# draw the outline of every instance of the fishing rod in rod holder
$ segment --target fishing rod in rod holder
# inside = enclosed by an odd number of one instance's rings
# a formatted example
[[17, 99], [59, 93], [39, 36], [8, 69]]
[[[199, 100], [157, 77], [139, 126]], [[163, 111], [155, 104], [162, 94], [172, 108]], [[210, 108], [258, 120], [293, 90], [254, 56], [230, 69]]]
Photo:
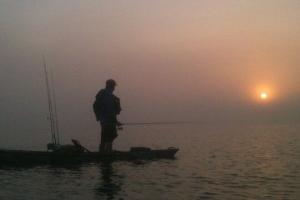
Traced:
[[57, 111], [56, 104], [56, 100], [54, 83], [52, 71], [50, 69], [50, 81], [49, 79], [49, 75], [48, 68], [46, 64], [45, 56], [43, 56], [43, 64], [45, 79], [46, 88], [47, 94], [48, 106], [49, 114], [48, 118], [50, 122], [50, 126], [51, 136], [52, 143], [48, 144], [48, 149], [52, 149], [55, 148], [60, 145], [60, 136], [59, 131]]

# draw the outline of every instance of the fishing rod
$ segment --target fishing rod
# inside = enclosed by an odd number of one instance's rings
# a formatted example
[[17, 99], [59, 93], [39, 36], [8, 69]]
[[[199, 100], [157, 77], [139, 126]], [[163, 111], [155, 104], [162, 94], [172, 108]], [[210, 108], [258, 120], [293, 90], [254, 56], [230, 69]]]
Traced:
[[60, 137], [59, 124], [57, 112], [56, 99], [56, 95], [54, 83], [53, 72], [51, 67], [50, 69], [50, 76], [52, 89], [52, 93], [54, 108], [54, 114], [55, 128], [57, 143], [58, 144], [60, 144]]
[[197, 124], [201, 122], [191, 121], [166, 121], [164, 122], [131, 122], [123, 123], [120, 125], [127, 126], [144, 126], [151, 125], [149, 126], [154, 125], [164, 125], [181, 124]]
[[53, 116], [52, 103], [50, 89], [49, 81], [48, 76], [47, 66], [46, 65], [45, 58], [43, 55], [43, 64], [44, 68], [45, 78], [47, 93], [48, 105], [49, 115], [50, 125], [52, 140], [53, 143], [56, 144], [55, 131], [53, 120]]
[[56, 123], [55, 114], [53, 110], [53, 101], [52, 103], [53, 96], [51, 95], [50, 82], [49, 84], [48, 72], [46, 64], [45, 58], [43, 55], [43, 62], [44, 68], [45, 78], [47, 93], [48, 104], [49, 114], [50, 126], [52, 139], [52, 143], [57, 144], [59, 144], [59, 142], [56, 137], [56, 131], [57, 127]]

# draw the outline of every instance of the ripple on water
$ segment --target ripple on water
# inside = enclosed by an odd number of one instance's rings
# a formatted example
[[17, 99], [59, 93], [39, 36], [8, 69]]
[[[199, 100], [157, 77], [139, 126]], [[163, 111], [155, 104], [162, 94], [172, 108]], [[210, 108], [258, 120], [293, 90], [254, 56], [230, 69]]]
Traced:
[[130, 162], [101, 163], [77, 166], [61, 167], [55, 167], [47, 166], [31, 168], [0, 168], [0, 199], [37, 199], [41, 200], [82, 199], [96, 200], [101, 199], [118, 199], [169, 200], [195, 199], [234, 200], [250, 199], [261, 200], [267, 199], [274, 200], [281, 199], [298, 200], [300, 196], [300, 176], [299, 167], [300, 143], [294, 141], [300, 141], [300, 135], [290, 130], [289, 126], [259, 126], [250, 128], [240, 127], [198, 127], [184, 129], [179, 127], [175, 129], [168, 128], [168, 131], [160, 131], [165, 133], [164, 140], [156, 141], [159, 136], [154, 133], [153, 137], [147, 138], [146, 144], [164, 144], [171, 141], [180, 147], [180, 151], [175, 160], [165, 160]]

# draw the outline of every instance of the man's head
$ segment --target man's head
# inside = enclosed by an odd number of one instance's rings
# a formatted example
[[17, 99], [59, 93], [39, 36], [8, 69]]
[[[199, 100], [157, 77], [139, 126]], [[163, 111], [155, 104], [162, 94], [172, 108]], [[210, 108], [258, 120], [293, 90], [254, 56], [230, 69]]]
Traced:
[[116, 85], [117, 85], [115, 81], [112, 79], [108, 79], [106, 82], [106, 89], [108, 89], [112, 91], [114, 91]]

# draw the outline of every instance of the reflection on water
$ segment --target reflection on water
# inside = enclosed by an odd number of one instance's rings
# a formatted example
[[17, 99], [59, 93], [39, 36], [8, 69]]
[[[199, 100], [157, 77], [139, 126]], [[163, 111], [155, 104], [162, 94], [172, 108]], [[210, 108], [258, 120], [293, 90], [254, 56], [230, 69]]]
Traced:
[[[153, 147], [153, 144], [163, 147], [177, 145], [180, 149], [175, 160], [144, 161], [136, 163], [122, 161], [59, 167], [45, 166], [17, 169], [10, 168], [0, 169], [0, 199], [21, 199], [58, 200], [65, 199], [80, 200], [85, 199], [89, 200], [108, 199], [152, 200], [161, 199], [165, 200], [200, 199], [233, 200], [248, 199], [263, 200], [267, 199], [276, 200], [298, 200], [300, 196], [300, 127], [286, 126], [217, 127], [177, 127], [165, 126], [163, 127], [155, 127], [158, 131], [146, 133], [141, 136], [140, 132], [127, 134], [126, 138], [138, 139], [143, 145]], [[125, 143], [125, 135], [120, 138]]]
[[100, 183], [97, 187], [96, 190], [97, 195], [99, 195], [99, 197], [105, 197], [105, 199], [110, 200], [114, 199], [114, 197], [119, 193], [117, 192], [121, 191], [121, 187], [122, 183], [121, 184], [121, 179], [119, 176], [118, 180], [112, 178], [117, 176], [114, 171], [112, 164], [112, 162], [108, 161], [107, 162], [103, 162], [99, 164], [101, 175], [99, 179]]

